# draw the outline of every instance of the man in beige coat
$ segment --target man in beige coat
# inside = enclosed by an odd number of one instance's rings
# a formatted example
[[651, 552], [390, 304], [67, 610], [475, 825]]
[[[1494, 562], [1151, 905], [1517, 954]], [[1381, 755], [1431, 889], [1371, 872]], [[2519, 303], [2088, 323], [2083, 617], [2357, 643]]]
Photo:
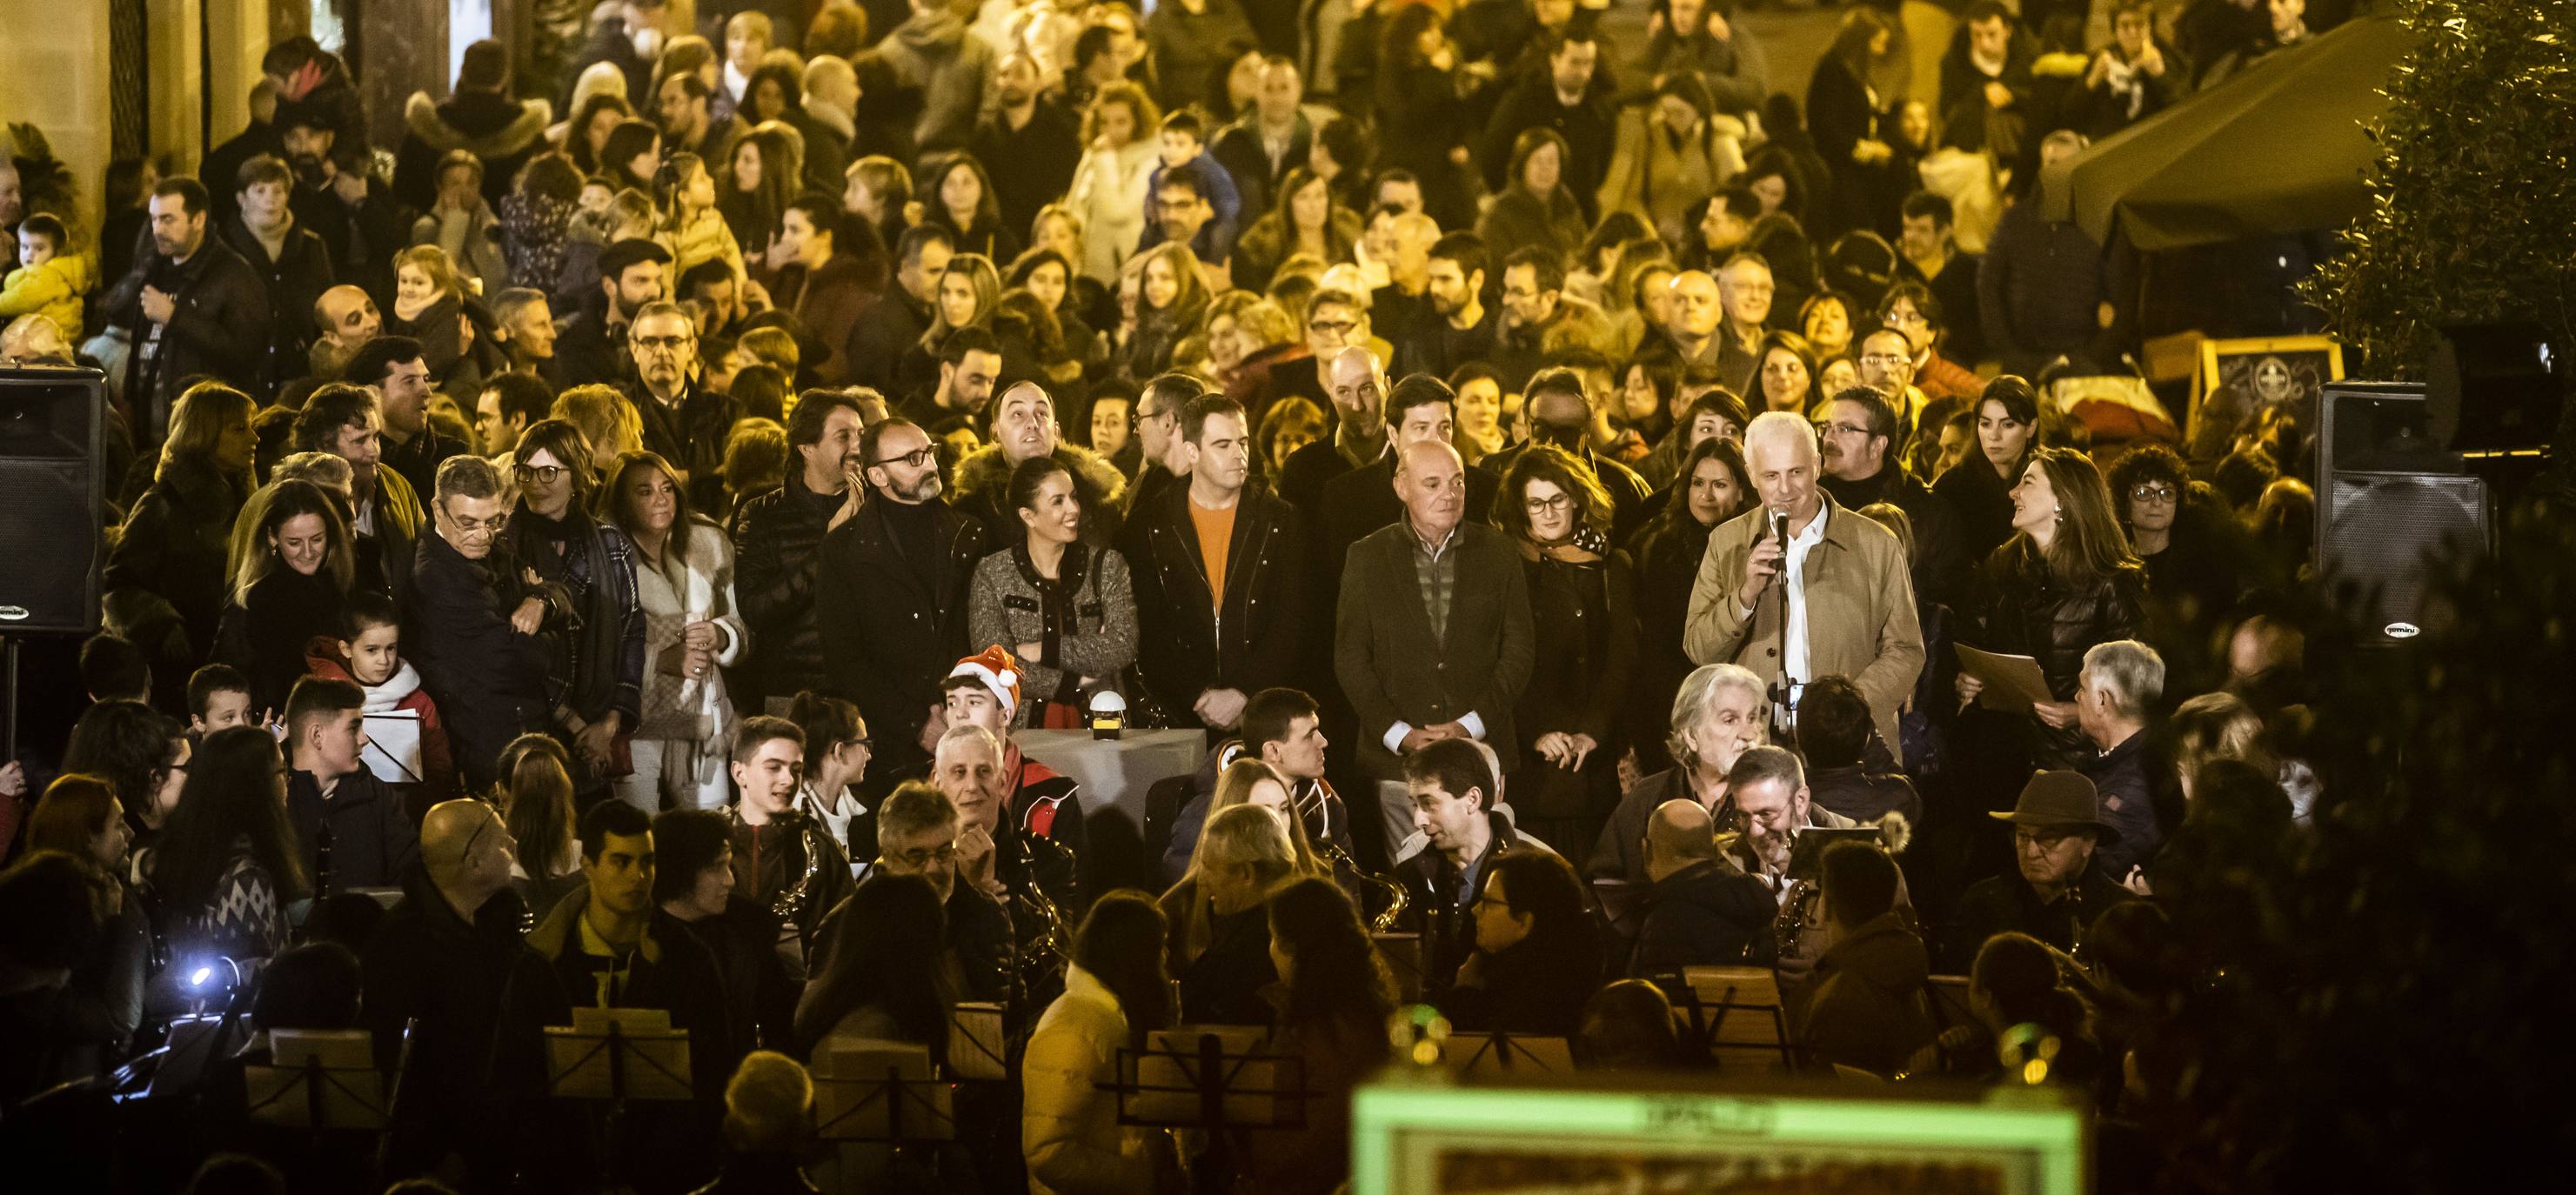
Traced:
[[1813, 428], [1795, 412], [1769, 412], [1755, 418], [1744, 435], [1748, 466], [1763, 503], [1712, 532], [1695, 582], [1684, 632], [1684, 651], [1695, 664], [1732, 663], [1748, 668], [1772, 688], [1775, 721], [1792, 725], [1797, 687], [1820, 677], [1841, 674], [1854, 682], [1868, 701], [1880, 736], [1891, 753], [1897, 749], [1899, 707], [1912, 693], [1925, 656], [1907, 559], [1894, 535], [1876, 522], [1836, 505], [1819, 487], [1819, 451]]

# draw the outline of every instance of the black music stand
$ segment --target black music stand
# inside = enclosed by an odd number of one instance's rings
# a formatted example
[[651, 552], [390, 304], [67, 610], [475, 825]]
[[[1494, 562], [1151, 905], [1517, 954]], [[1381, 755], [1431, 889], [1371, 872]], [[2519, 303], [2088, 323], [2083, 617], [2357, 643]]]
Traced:
[[951, 1005], [948, 1021], [947, 1067], [953, 1079], [976, 1082], [1007, 1082], [1013, 1078], [1011, 1048], [1004, 1005], [999, 1002], [966, 1002]]
[[612, 1183], [630, 1101], [687, 1101], [695, 1098], [688, 1052], [689, 1032], [671, 1027], [667, 1011], [633, 1008], [575, 1008], [573, 1026], [546, 1026], [549, 1094], [564, 1099], [606, 1104], [600, 1152], [601, 1180]]
[[1453, 1033], [1444, 1046], [1443, 1059], [1452, 1061], [1464, 1076], [1502, 1075], [1568, 1075], [1575, 1070], [1570, 1044], [1564, 1037], [1486, 1033]]
[[1202, 1195], [1223, 1195], [1234, 1181], [1231, 1130], [1293, 1130], [1305, 1127], [1302, 1061], [1294, 1056], [1262, 1053], [1268, 1031], [1232, 1026], [1195, 1026], [1154, 1032], [1145, 1050], [1119, 1049], [1117, 1082], [1107, 1087], [1116, 1094], [1118, 1123], [1125, 1126], [1196, 1129], [1206, 1135], [1207, 1147], [1192, 1169], [1192, 1189]]
[[384, 1080], [373, 1064], [371, 1039], [364, 1031], [303, 1031], [282, 1029], [271, 1031], [272, 1065], [244, 1067], [247, 1112], [254, 1121], [286, 1129], [310, 1130], [319, 1139], [332, 1132], [380, 1132], [388, 1126], [390, 1105]]
[[811, 1073], [816, 1090], [816, 1133], [817, 1139], [888, 1144], [899, 1152], [907, 1145], [955, 1140], [956, 1130], [949, 1083], [934, 1077], [926, 1047], [879, 1040], [841, 1039], [825, 1043], [822, 1066]]

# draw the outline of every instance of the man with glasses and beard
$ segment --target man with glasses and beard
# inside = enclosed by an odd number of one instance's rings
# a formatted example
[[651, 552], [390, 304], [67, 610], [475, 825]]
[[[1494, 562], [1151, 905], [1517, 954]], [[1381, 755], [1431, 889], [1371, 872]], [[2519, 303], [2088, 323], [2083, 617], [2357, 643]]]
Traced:
[[551, 625], [559, 628], [575, 609], [564, 587], [538, 582], [514, 560], [504, 532], [509, 520], [509, 488], [491, 460], [469, 454], [449, 458], [438, 470], [434, 502], [435, 534], [420, 538], [406, 596], [403, 640], [429, 692], [444, 714], [454, 754], [472, 791], [485, 791], [494, 784], [498, 754], [517, 735], [542, 729], [552, 704], [548, 696], [548, 655], [537, 634]]
[[966, 651], [967, 590], [976, 564], [988, 549], [983, 525], [944, 502], [935, 441], [918, 425], [898, 417], [872, 424], [860, 438], [855, 466], [870, 496], [823, 538], [813, 584], [816, 623], [821, 629], [823, 673], [828, 690], [857, 703], [876, 740], [877, 757], [866, 787], [882, 793], [900, 779], [920, 776], [930, 756], [921, 739], [931, 708], [940, 701], [940, 682]]
[[672, 259], [667, 250], [651, 240], [632, 238], [613, 242], [597, 254], [598, 292], [583, 296], [581, 309], [566, 321], [554, 345], [560, 374], [566, 386], [593, 384], [618, 385], [630, 379], [627, 329], [645, 307], [665, 299], [664, 269]]
[[628, 327], [628, 341], [635, 364], [637, 381], [625, 391], [643, 420], [643, 446], [673, 464], [695, 510], [716, 511], [725, 507], [721, 470], [725, 440], [739, 412], [730, 397], [705, 387], [701, 374], [696, 331], [686, 311], [675, 303], [657, 302], [642, 307]]

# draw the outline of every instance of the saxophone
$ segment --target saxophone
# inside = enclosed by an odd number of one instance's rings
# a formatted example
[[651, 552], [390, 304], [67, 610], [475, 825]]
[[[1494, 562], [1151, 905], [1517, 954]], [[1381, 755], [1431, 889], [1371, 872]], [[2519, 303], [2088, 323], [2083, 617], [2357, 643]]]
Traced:
[[1018, 978], [1025, 991], [1039, 991], [1045, 983], [1063, 974], [1073, 954], [1074, 931], [1058, 902], [1037, 878], [1041, 861], [1060, 860], [1068, 875], [1078, 867], [1078, 859], [1071, 849], [1053, 840], [1023, 831], [1009, 836], [1019, 844], [1018, 879], [1009, 885], [1010, 909], [1018, 955]]
[[1401, 884], [1363, 869], [1346, 852], [1329, 840], [1318, 844], [1319, 858], [1338, 875], [1346, 869], [1360, 887], [1380, 894], [1376, 900], [1358, 899], [1363, 911], [1373, 904], [1383, 904], [1377, 913], [1367, 918], [1371, 933], [1385, 933], [1392, 929], [1409, 906], [1409, 896]]

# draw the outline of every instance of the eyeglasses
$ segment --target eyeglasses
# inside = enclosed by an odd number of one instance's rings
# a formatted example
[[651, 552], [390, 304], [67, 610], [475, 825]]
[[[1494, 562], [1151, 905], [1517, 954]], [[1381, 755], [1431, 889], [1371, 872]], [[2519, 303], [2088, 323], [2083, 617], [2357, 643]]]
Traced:
[[2178, 500], [2178, 490], [2169, 484], [2141, 483], [2130, 489], [2130, 497], [2138, 502], [2172, 503]]
[[564, 465], [538, 465], [519, 464], [514, 469], [516, 477], [523, 482], [532, 482], [542, 485], [553, 485], [570, 471]]
[[1357, 322], [1353, 320], [1311, 320], [1308, 325], [1310, 331], [1319, 331], [1335, 335], [1346, 335], [1357, 328]]
[[694, 336], [684, 334], [665, 336], [633, 336], [630, 342], [639, 349], [663, 352], [676, 352], [693, 343]]
[[1562, 512], [1570, 509], [1572, 504], [1571, 496], [1560, 493], [1552, 497], [1544, 498], [1531, 497], [1525, 499], [1524, 506], [1531, 514], [1545, 514]]
[[461, 534], [470, 536], [479, 533], [499, 534], [509, 521], [509, 515], [504, 513], [482, 520], [460, 516], [449, 516]]
[[869, 463], [873, 466], [880, 466], [901, 463], [911, 467], [920, 467], [927, 464], [934, 458], [936, 450], [935, 446], [926, 445], [910, 452], [888, 457], [879, 458]]
[[1870, 430], [1864, 426], [1843, 422], [1827, 421], [1819, 420], [1814, 425], [1819, 434], [1853, 436], [1867, 434]]
[[1872, 353], [1863, 355], [1859, 360], [1866, 365], [1891, 366], [1910, 363], [1910, 358], [1901, 354]]
[[1882, 323], [1890, 325], [1921, 325], [1929, 323], [1926, 317], [1917, 311], [1906, 309], [1888, 312], [1882, 319]]
[[2053, 851], [2075, 835], [2075, 831], [2064, 829], [2045, 829], [2041, 830], [2017, 829], [2014, 835], [2016, 849], [2025, 849], [2035, 846], [2044, 851]]
[[954, 843], [932, 848], [892, 852], [890, 857], [908, 868], [917, 869], [929, 866], [935, 863], [943, 865], [953, 863], [958, 853]]

